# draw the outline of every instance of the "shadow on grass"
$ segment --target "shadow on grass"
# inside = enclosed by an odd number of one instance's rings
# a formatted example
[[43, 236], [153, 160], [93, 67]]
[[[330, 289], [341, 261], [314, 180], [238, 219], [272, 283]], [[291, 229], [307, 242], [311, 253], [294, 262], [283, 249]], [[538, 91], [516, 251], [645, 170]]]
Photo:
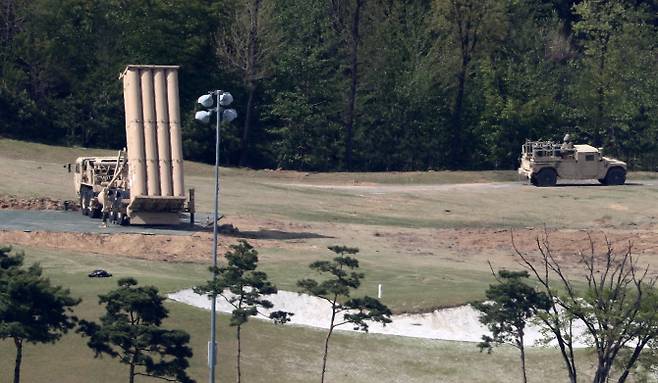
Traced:
[[321, 234], [309, 232], [289, 232], [277, 230], [272, 230], [263, 229], [256, 231], [238, 231], [234, 233], [226, 233], [223, 235], [237, 238], [250, 239], [277, 240], [311, 239], [324, 238], [336, 238], [331, 236], [326, 236]]
[[[280, 240], [312, 239], [327, 238], [336, 238], [334, 237], [311, 232], [291, 232], [278, 230], [264, 229], [242, 231], [230, 224], [218, 225], [219, 233], [220, 235], [230, 237], [244, 239]], [[212, 224], [208, 225], [196, 225], [188, 230], [212, 233], [213, 231]]]

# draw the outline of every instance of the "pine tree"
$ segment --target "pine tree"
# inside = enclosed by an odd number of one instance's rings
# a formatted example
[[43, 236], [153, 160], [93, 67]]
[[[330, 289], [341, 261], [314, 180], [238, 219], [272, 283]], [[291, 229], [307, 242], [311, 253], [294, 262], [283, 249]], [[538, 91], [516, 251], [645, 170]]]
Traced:
[[299, 280], [297, 284], [301, 291], [310, 295], [323, 299], [331, 305], [331, 318], [329, 328], [324, 343], [321, 376], [321, 382], [324, 382], [329, 348], [329, 341], [335, 329], [342, 325], [351, 324], [354, 329], [367, 332], [369, 327], [368, 321], [381, 323], [384, 325], [391, 322], [390, 317], [391, 313], [390, 309], [375, 298], [367, 296], [360, 298], [350, 298], [351, 292], [359, 287], [364, 274], [356, 271], [359, 267], [359, 261], [353, 256], [360, 251], [356, 248], [352, 248], [344, 246], [332, 246], [328, 248], [337, 255], [331, 261], [321, 260], [310, 264], [310, 269], [319, 273], [323, 277], [320, 281], [310, 278]]
[[[262, 296], [277, 294], [277, 288], [268, 279], [267, 274], [261, 271], [257, 271], [258, 261], [257, 251], [245, 240], [236, 245], [231, 245], [231, 250], [224, 255], [228, 265], [210, 269], [216, 277], [204, 285], [194, 288], [195, 293], [203, 295], [207, 294], [214, 299], [220, 297], [228, 302], [234, 308], [231, 314], [230, 325], [236, 328], [236, 374], [237, 382], [241, 382], [241, 334], [242, 326], [246, 324], [250, 317], [259, 315], [259, 309], [271, 309], [274, 305]], [[292, 313], [280, 311], [274, 311], [268, 316], [278, 324], [282, 324], [287, 322]]]
[[12, 339], [16, 349], [16, 353], [13, 383], [19, 383], [23, 348], [26, 343], [54, 343], [75, 326], [77, 319], [72, 313], [72, 308], [81, 301], [70, 296], [70, 291], [59, 286], [52, 286], [49, 279], [42, 277], [42, 270], [37, 263], [26, 269], [22, 267], [24, 257], [22, 253], [11, 254], [11, 247], [0, 247], [0, 339]]
[[157, 288], [152, 286], [139, 286], [134, 278], [123, 278], [117, 281], [119, 288], [99, 296], [99, 303], [105, 306], [106, 313], [100, 318], [100, 324], [90, 321], [82, 320], [78, 331], [84, 336], [89, 338], [88, 345], [95, 353], [96, 358], [105, 354], [113, 358], [118, 358], [120, 363], [129, 365], [128, 383], [134, 383], [136, 376], [164, 378], [184, 383], [191, 383], [195, 381], [188, 377], [185, 370], [189, 367], [188, 359], [192, 357], [192, 350], [188, 345], [190, 338], [189, 334], [182, 330], [161, 329], [162, 322], [169, 314], [163, 303], [166, 298], [160, 295]]

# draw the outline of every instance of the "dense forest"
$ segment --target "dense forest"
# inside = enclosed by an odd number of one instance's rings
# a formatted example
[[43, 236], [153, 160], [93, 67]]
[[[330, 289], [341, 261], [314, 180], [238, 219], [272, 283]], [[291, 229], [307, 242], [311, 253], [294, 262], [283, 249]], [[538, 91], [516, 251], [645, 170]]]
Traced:
[[126, 64], [181, 64], [181, 99], [186, 159], [214, 161], [214, 130], [193, 120], [196, 97], [216, 87], [232, 92], [240, 118], [222, 128], [222, 162], [226, 165], [327, 171], [334, 170], [510, 169], [516, 167], [521, 143], [527, 139], [560, 139], [567, 131], [578, 141], [604, 148], [606, 153], [628, 161], [633, 168], [656, 169], [658, 159], [658, 0], [31, 0], [0, 0], [0, 136], [71, 145], [118, 148], [125, 145], [122, 87], [118, 77]]

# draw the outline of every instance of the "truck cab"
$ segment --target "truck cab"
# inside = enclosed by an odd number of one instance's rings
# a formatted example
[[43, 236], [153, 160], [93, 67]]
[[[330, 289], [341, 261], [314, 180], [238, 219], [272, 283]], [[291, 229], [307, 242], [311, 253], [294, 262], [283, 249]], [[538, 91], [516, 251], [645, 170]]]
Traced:
[[113, 198], [130, 198], [124, 192], [127, 188], [125, 166], [121, 165], [125, 161], [123, 153], [119, 153], [118, 157], [80, 157], [76, 159], [73, 171], [74, 175], [74, 188], [77, 196], [80, 202], [80, 208], [83, 215], [88, 215], [94, 218], [100, 218], [103, 212], [105, 200], [109, 195]]

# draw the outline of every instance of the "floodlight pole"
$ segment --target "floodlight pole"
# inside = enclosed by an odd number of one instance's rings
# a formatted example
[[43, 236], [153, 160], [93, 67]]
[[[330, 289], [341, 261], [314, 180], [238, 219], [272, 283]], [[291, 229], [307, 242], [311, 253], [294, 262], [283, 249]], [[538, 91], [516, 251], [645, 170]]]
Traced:
[[[216, 129], [215, 162], [215, 183], [214, 206], [213, 235], [213, 270], [212, 272], [213, 286], [215, 285], [217, 277], [217, 259], [218, 229], [219, 193], [219, 175], [220, 143], [220, 126], [221, 122], [220, 103], [220, 89], [213, 92], [216, 97]], [[215, 383], [216, 357], [216, 301], [217, 295], [213, 292], [211, 303], [211, 329], [209, 351], [209, 383]]]

